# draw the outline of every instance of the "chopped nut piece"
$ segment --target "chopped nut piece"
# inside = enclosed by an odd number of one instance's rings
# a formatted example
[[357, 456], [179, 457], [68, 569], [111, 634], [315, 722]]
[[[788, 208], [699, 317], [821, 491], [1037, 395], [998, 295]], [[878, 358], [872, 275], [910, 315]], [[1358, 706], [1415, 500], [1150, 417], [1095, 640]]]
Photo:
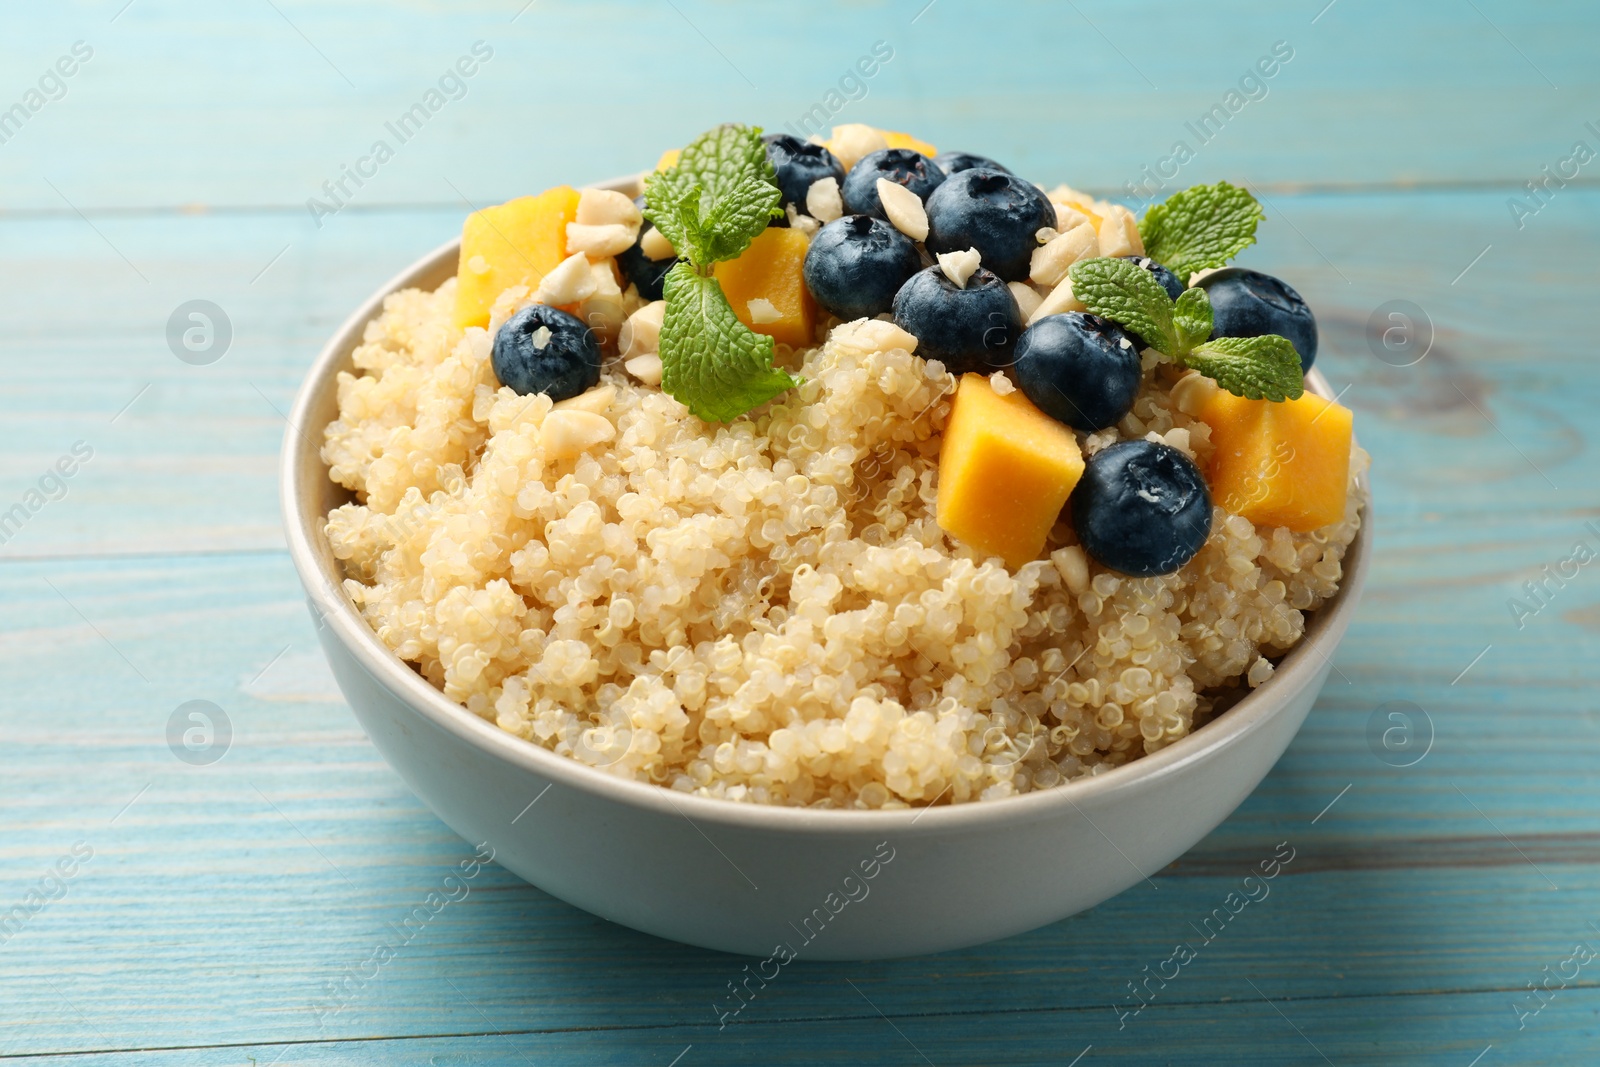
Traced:
[[830, 139], [825, 144], [848, 172], [862, 158], [871, 153], [888, 147], [887, 141], [881, 131], [865, 124], [853, 123], [833, 127]]
[[814, 236], [819, 229], [821, 224], [814, 218], [801, 212], [792, 204], [786, 204], [785, 208], [789, 228], [802, 233], [809, 237]]
[[876, 319], [862, 319], [835, 327], [831, 339], [836, 346], [863, 354], [892, 351], [897, 349], [912, 353], [916, 350], [917, 340], [912, 334], [892, 322]]
[[754, 324], [766, 324], [782, 320], [782, 314], [772, 302], [764, 298], [755, 298], [748, 301], [747, 305], [750, 321]]
[[639, 210], [631, 198], [615, 190], [585, 189], [580, 192], [575, 219], [578, 224], [596, 226], [612, 224], [620, 224], [637, 232], [643, 221]]
[[559, 459], [573, 457], [599, 444], [613, 439], [616, 431], [610, 420], [599, 414], [587, 410], [564, 409], [551, 411], [540, 425], [540, 443], [547, 457]]
[[830, 176], [814, 181], [809, 188], [806, 195], [806, 210], [813, 217], [825, 224], [843, 216], [843, 206], [839, 183], [836, 178]]
[[631, 375], [646, 385], [659, 386], [663, 375], [663, 367], [659, 355], [651, 353], [634, 357], [625, 361], [624, 367]]
[[572, 254], [543, 278], [533, 296], [535, 302], [556, 306], [576, 303], [596, 293], [596, 284], [593, 270], [587, 256], [581, 251]]
[[1052, 553], [1050, 558], [1068, 589], [1073, 595], [1080, 595], [1089, 588], [1089, 577], [1087, 556], [1081, 547], [1074, 545], [1061, 548]]
[[[1137, 220], [1131, 210], [1121, 204], [1107, 204], [1106, 223], [1111, 223], [1115, 220], [1120, 220], [1121, 238], [1126, 241], [1129, 248], [1128, 253], [1113, 253], [1124, 254], [1145, 255], [1145, 249], [1138, 228]], [[1105, 237], [1103, 225], [1101, 237], [1102, 247]]]
[[617, 393], [616, 387], [611, 385], [602, 385], [593, 388], [577, 396], [553, 404], [552, 411], [582, 411], [601, 414], [610, 406]]
[[1042, 301], [1042, 295], [1030, 285], [1024, 282], [1009, 282], [1008, 287], [1017, 303], [1025, 322]]
[[659, 348], [659, 336], [666, 306], [664, 301], [655, 301], [634, 312], [622, 326], [619, 342], [622, 357], [626, 360], [645, 354], [657, 352]]
[[1171, 386], [1170, 395], [1172, 404], [1180, 411], [1192, 417], [1197, 417], [1211, 397], [1220, 388], [1214, 380], [1201, 374], [1197, 371], [1190, 371]]
[[1030, 267], [1030, 279], [1043, 286], [1054, 287], [1065, 277], [1069, 268], [1079, 260], [1095, 255], [1098, 246], [1097, 237], [1092, 225], [1086, 222], [1069, 231], [1061, 233], [1033, 252]]
[[632, 246], [636, 238], [636, 230], [620, 224], [590, 225], [571, 223], [566, 227], [566, 244], [569, 252], [581, 252], [595, 259], [616, 255]]
[[915, 241], [925, 241], [930, 228], [925, 208], [918, 195], [904, 186], [880, 177], [875, 183], [887, 220], [901, 232]]
[[1062, 278], [1050, 293], [1044, 298], [1027, 319], [1028, 326], [1049, 315], [1064, 313], [1074, 311], [1086, 311], [1088, 307], [1075, 297], [1072, 289], [1070, 276]]
[[645, 256], [652, 260], [658, 261], [674, 257], [676, 253], [670, 242], [659, 230], [652, 226], [649, 230], [645, 231], [640, 241], [640, 247]]
[[943, 273], [959, 288], [964, 288], [968, 279], [980, 266], [981, 256], [976, 248], [970, 248], [962, 252], [939, 253], [937, 257], [938, 264]]

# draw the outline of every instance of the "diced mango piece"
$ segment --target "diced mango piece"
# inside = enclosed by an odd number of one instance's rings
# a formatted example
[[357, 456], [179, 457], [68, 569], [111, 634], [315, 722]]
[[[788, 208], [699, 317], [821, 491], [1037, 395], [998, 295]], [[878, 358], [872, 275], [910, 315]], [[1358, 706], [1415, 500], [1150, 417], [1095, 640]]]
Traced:
[[463, 227], [457, 285], [456, 324], [460, 327], [487, 326], [494, 301], [510, 286], [525, 285], [532, 291], [546, 275], [566, 258], [566, 225], [575, 221], [580, 192], [564, 184], [534, 196], [523, 197], [470, 214]]
[[968, 372], [959, 383], [942, 441], [937, 488], [936, 516], [939, 526], [952, 536], [983, 553], [1000, 556], [1012, 570], [1038, 557], [1067, 499], [1084, 471], [1084, 461], [1072, 430], [1036, 409], [1019, 390], [999, 396], [985, 376]]
[[1344, 515], [1350, 468], [1353, 412], [1309, 392], [1292, 401], [1249, 400], [1218, 389], [1202, 406], [1199, 416], [1210, 428], [1215, 450], [1206, 472], [1214, 501], [1220, 506], [1261, 526], [1281, 526], [1304, 533], [1340, 520]]
[[889, 148], [896, 148], [911, 149], [931, 158], [937, 154], [938, 150], [932, 145], [902, 132], [887, 130], [880, 130], [886, 141]]
[[[762, 231], [738, 258], [715, 264], [714, 273], [737, 317], [754, 331], [770, 336], [777, 342], [797, 347], [809, 347], [813, 342], [813, 331], [816, 314], [814, 301], [804, 282], [802, 270], [810, 239], [799, 229], [772, 227]], [[751, 301], [770, 302], [771, 308], [758, 304], [755, 312], [750, 308]]]
[[681, 149], [674, 148], [664, 151], [660, 157], [656, 165], [655, 170], [660, 171], [667, 170], [677, 166], [681, 153]]

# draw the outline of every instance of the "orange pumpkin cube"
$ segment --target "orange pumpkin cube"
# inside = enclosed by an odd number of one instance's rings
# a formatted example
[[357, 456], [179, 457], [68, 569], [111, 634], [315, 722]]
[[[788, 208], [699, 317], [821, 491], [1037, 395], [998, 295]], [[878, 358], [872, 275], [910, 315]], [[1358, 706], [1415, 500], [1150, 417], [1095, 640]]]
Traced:
[[985, 376], [968, 372], [960, 380], [942, 442], [937, 486], [936, 521], [948, 534], [984, 554], [1000, 556], [1012, 571], [1039, 556], [1051, 530], [1085, 467], [1073, 430], [1039, 411], [1020, 391], [998, 395]]
[[1206, 474], [1216, 504], [1261, 526], [1282, 526], [1301, 533], [1342, 520], [1345, 510], [1352, 444], [1353, 412], [1309, 392], [1294, 400], [1279, 402], [1246, 399], [1218, 389], [1203, 405], [1199, 416], [1210, 428], [1215, 449]]
[[[799, 229], [772, 227], [762, 231], [738, 258], [714, 264], [714, 273], [736, 316], [753, 331], [770, 336], [777, 342], [797, 347], [810, 347], [813, 343], [816, 313], [814, 301], [804, 281], [803, 268], [810, 239]], [[761, 302], [752, 310], [752, 301]]]
[[492, 305], [506, 289], [521, 284], [535, 290], [544, 277], [566, 258], [566, 227], [575, 220], [580, 193], [565, 184], [536, 195], [523, 197], [470, 214], [463, 227], [457, 281], [456, 326], [487, 326]]

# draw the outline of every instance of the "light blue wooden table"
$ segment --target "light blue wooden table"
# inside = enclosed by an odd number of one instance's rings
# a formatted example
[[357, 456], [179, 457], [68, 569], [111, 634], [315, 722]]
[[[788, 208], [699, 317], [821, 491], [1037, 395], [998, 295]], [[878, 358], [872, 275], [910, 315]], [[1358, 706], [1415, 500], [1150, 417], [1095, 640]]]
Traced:
[[[0, 946], [0, 1055], [27, 1064], [569, 1063], [706, 1064], [1582, 1064], [1600, 1059], [1600, 967], [1584, 945], [1600, 946], [1600, 568], [1572, 561], [1576, 542], [1600, 548], [1595, 437], [1599, 163], [1572, 154], [1600, 150], [1599, 13], [1577, 0], [1526, 5], [1511, 0], [993, 3], [959, 0], [602, 3], [100, 0], [7, 8], [0, 56], [0, 514], [23, 505], [0, 550], [0, 915], [17, 906]], [[637, 169], [714, 121], [799, 122], [879, 40], [894, 56], [838, 113], [1004, 159], [1027, 175], [1117, 194], [1188, 142], [1174, 186], [1226, 177], [1258, 188], [1271, 219], [1245, 262], [1288, 277], [1320, 311], [1324, 369], [1352, 408], [1374, 461], [1377, 567], [1327, 690], [1286, 758], [1234, 816], [1179, 863], [1091, 912], [1002, 943], [928, 959], [797, 967], [722, 1031], [711, 1008], [740, 961], [651, 939], [579, 913], [491, 866], [333, 1016], [318, 1016], [328, 983], [359, 965], [469, 849], [411, 796], [363, 737], [327, 677], [278, 529], [274, 468], [288, 402], [316, 347], [361, 295], [456, 230], [467, 205]], [[1282, 841], [1296, 851], [1283, 876], [1136, 1016], [1128, 989]], [[232, 724], [225, 758], [199, 767], [173, 757], [167, 722], [186, 700], [213, 701]], [[233, 333], [221, 360], [191, 366], [168, 348], [168, 316], [195, 298], [221, 306]], [[493, 53], [380, 168], [359, 160], [479, 40]], [[1378, 345], [1393, 300], [1415, 305], [1432, 325], [1398, 355]], [[1293, 57], [1228, 99], [1278, 41]], [[306, 202], [344, 178], [341, 210], [315, 219]], [[1420, 729], [1409, 752], [1386, 730], [1397, 707]], [[1189, 126], [1222, 104], [1203, 144]]]

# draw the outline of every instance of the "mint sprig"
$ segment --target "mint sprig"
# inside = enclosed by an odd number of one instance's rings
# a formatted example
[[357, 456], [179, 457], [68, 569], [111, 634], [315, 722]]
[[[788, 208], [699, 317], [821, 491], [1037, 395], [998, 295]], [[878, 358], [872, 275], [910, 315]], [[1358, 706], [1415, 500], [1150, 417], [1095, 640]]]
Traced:
[[1261, 206], [1248, 191], [1224, 181], [1211, 185], [1195, 186], [1178, 192], [1164, 202], [1148, 208], [1138, 226], [1147, 256], [1162, 264], [1186, 282], [1194, 271], [1222, 266], [1254, 242], [1256, 228], [1265, 215]]
[[666, 237], [682, 260], [667, 273], [664, 285], [666, 308], [660, 338], [663, 389], [705, 422], [728, 422], [798, 384], [788, 373], [773, 366], [773, 340], [750, 329], [738, 319], [710, 268], [714, 263], [737, 258], [783, 209], [776, 177], [757, 128], [725, 123], [702, 135], [681, 152], [677, 166], [646, 178], [644, 216]]
[[1189, 367], [1214, 380], [1228, 392], [1251, 399], [1284, 400], [1298, 398], [1305, 391], [1300, 360], [1291, 340], [1275, 335], [1241, 338], [1228, 337], [1211, 339], [1213, 312], [1204, 289], [1188, 288], [1175, 302], [1149, 272], [1129, 260], [1103, 257], [1077, 262], [1068, 271], [1074, 294], [1092, 313], [1111, 320], [1139, 335], [1149, 347], [1182, 366]]
[[664, 391], [683, 402], [696, 417], [708, 422], [728, 422], [798, 384], [785, 371], [772, 367], [773, 339], [754, 332], [737, 319], [718, 282], [680, 261], [669, 270], [664, 280], [665, 314], [660, 339]]

